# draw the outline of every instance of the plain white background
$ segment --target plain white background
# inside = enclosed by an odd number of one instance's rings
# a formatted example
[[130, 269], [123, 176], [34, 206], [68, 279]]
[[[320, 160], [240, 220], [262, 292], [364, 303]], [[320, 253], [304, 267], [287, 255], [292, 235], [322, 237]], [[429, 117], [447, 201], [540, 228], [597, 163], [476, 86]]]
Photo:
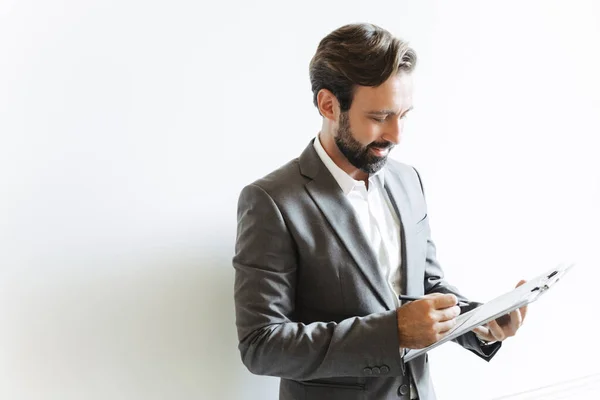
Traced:
[[406, 40], [417, 50], [415, 109], [407, 121], [405, 135], [392, 157], [418, 167], [424, 180], [434, 236], [448, 279], [471, 298], [485, 301], [563, 260], [579, 262], [575, 270], [548, 295], [532, 305], [525, 325], [489, 365], [451, 343], [431, 352], [432, 373], [440, 399], [488, 399], [600, 372], [597, 315], [598, 248], [600, 241], [600, 162], [597, 155], [600, 130], [600, 7], [596, 1], [436, 1], [224, 2], [107, 0], [37, 1], [1, 0], [0, 5], [0, 399], [276, 399], [277, 379], [253, 376], [242, 366], [237, 349], [232, 292], [237, 197], [242, 187], [300, 154], [321, 125], [312, 103], [307, 65], [321, 38], [346, 22], [373, 21]]

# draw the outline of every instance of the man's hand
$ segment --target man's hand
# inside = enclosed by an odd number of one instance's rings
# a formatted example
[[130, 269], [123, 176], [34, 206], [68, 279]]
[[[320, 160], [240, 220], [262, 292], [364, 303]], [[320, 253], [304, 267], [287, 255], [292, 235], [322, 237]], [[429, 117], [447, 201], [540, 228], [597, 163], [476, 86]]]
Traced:
[[454, 327], [456, 323], [455, 319], [460, 313], [460, 309], [457, 304], [458, 300], [456, 296], [452, 294], [446, 294], [435, 293], [424, 296], [424, 299], [417, 300], [397, 308], [397, 312], [399, 343], [400, 347], [412, 349], [417, 349], [426, 347], [442, 338], [444, 334]]
[[[509, 337], [514, 336], [523, 323], [527, 312], [527, 306], [522, 307], [522, 308], [515, 310], [508, 314], [502, 316], [482, 326], [477, 327], [472, 331], [481, 339], [489, 342], [502, 341]], [[516, 287], [520, 286], [526, 282], [525, 280], [521, 280]]]

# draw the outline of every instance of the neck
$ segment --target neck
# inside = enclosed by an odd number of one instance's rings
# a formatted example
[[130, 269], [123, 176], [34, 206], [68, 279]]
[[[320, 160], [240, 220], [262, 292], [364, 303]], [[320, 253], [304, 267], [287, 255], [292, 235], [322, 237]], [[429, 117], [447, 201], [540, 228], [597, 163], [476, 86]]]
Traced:
[[327, 133], [321, 132], [317, 137], [325, 151], [336, 165], [354, 179], [357, 180], [362, 180], [368, 186], [368, 174], [352, 165], [339, 149], [332, 135]]

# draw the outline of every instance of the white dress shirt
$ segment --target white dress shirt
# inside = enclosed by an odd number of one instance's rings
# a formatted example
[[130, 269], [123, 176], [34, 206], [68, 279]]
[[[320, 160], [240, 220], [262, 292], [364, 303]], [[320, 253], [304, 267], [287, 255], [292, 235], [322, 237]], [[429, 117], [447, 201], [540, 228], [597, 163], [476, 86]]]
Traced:
[[317, 135], [314, 141], [314, 147], [318, 155], [337, 182], [345, 195], [350, 202], [360, 222], [361, 227], [373, 249], [377, 258], [381, 272], [387, 279], [388, 287], [392, 292], [397, 306], [401, 305], [397, 297], [401, 292], [401, 255], [400, 222], [389, 197], [384, 187], [385, 179], [385, 167], [368, 177], [368, 188], [363, 181], [355, 180], [334, 163], [324, 149]]
[[[369, 184], [367, 188], [364, 182], [355, 180], [334, 163], [323, 147], [318, 136], [314, 139], [314, 147], [318, 155], [332, 175], [350, 202], [360, 222], [361, 227], [376, 254], [380, 269], [383, 275], [387, 277], [388, 289], [392, 291], [396, 307], [401, 306], [398, 297], [401, 292], [401, 243], [400, 222], [386, 190], [384, 186], [385, 180], [385, 167], [368, 177]], [[410, 379], [410, 399], [418, 399], [413, 379]], [[399, 347], [401, 357], [404, 351]]]

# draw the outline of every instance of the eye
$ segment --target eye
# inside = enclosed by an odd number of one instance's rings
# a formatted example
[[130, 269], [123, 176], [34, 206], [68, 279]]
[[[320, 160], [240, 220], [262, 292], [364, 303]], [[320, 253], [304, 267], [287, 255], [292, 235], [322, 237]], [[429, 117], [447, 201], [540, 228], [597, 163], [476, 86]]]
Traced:
[[372, 121], [373, 120], [376, 122], [381, 123], [385, 122], [385, 119], [382, 118], [372, 117]]

